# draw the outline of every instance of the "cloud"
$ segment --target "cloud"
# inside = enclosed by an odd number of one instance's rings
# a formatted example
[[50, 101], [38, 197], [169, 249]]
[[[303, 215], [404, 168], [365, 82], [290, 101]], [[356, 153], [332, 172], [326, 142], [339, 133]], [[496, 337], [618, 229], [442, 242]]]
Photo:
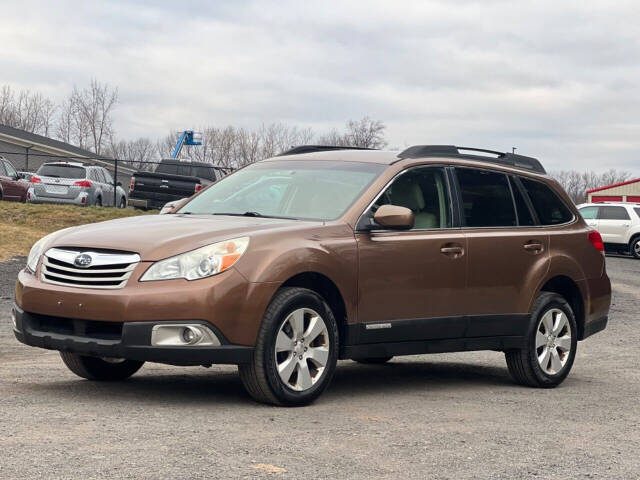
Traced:
[[26, 1], [0, 18], [0, 63], [3, 67], [3, 80], [17, 88], [29, 88], [62, 99], [74, 84], [85, 85], [93, 77], [119, 87], [121, 100], [116, 113], [118, 134], [123, 138], [163, 136], [169, 129], [228, 124], [251, 126], [274, 121], [312, 127], [318, 132], [341, 127], [347, 119], [369, 115], [387, 122], [389, 145], [399, 148], [417, 143], [454, 143], [507, 150], [516, 145], [519, 152], [540, 157], [548, 168], [622, 168], [640, 173], [640, 31], [637, 27], [640, 5], [637, 1], [595, 2], [427, 1], [361, 1], [323, 2], [249, 1], [227, 2], [55, 2], [47, 3]]

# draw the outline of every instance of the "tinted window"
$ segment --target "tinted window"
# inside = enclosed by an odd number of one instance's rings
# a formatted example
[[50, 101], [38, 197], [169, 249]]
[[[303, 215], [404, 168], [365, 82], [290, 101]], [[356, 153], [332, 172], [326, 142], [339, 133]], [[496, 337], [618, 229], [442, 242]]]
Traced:
[[203, 178], [210, 180], [215, 180], [214, 168], [204, 165], [193, 165], [187, 162], [181, 162], [177, 163], [173, 162], [163, 162], [156, 168], [156, 173], [161, 173], [184, 176]]
[[2, 176], [6, 176], [7, 174], [6, 170], [4, 164], [5, 166], [4, 162], [0, 161], [0, 175]]
[[640, 218], [640, 208], [635, 208], [634, 210], [637, 216]]
[[59, 178], [80, 179], [85, 178], [86, 172], [85, 168], [71, 165], [57, 164], [44, 164], [38, 169], [37, 174], [43, 176]]
[[527, 192], [542, 225], [554, 225], [569, 222], [573, 217], [572, 213], [564, 203], [548, 186], [541, 182], [525, 178], [520, 179]]
[[458, 168], [456, 169], [462, 197], [465, 226], [475, 227], [516, 226], [516, 219], [514, 204], [506, 175], [499, 173], [473, 169]]
[[215, 214], [223, 215], [228, 214], [241, 215], [247, 212], [255, 212], [265, 215], [300, 219], [329, 220], [338, 218], [388, 166], [384, 165], [354, 162], [312, 161], [281, 160], [256, 163], [225, 177], [189, 202], [179, 211], [180, 213]]
[[626, 208], [619, 206], [601, 206], [600, 209], [600, 214], [599, 218], [607, 220], [629, 220], [630, 218], [626, 209]]
[[597, 219], [598, 213], [598, 207], [592, 206], [588, 207], [586, 207], [579, 209], [579, 211], [584, 219]]
[[531, 226], [536, 224], [530, 210], [522, 193], [516, 181], [512, 178], [510, 178], [511, 185], [518, 218], [518, 224], [522, 226]]
[[414, 212], [414, 229], [451, 228], [450, 202], [445, 175], [443, 170], [439, 168], [422, 167], [412, 169], [400, 175], [384, 192], [378, 199], [372, 208], [373, 212], [382, 205], [388, 204], [406, 207]]
[[7, 175], [11, 177], [15, 177], [17, 176], [17, 172], [9, 162], [5, 162], [6, 172], [7, 170]]

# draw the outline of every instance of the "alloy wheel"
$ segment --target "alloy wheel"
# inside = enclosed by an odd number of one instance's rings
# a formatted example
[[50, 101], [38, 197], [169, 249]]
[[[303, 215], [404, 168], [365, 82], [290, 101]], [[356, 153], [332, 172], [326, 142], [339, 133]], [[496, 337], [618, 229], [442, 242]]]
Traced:
[[314, 310], [307, 308], [300, 308], [288, 315], [281, 325], [278, 331], [275, 344], [275, 355], [277, 370], [281, 380], [289, 388], [295, 391], [304, 391], [314, 386], [322, 377], [329, 359], [330, 345], [328, 330], [323, 318]]
[[572, 334], [571, 327], [566, 314], [561, 310], [557, 308], [553, 308], [545, 312], [538, 324], [535, 341], [536, 351], [538, 362], [543, 372], [549, 375], [556, 375], [562, 370], [570, 357], [572, 345]]

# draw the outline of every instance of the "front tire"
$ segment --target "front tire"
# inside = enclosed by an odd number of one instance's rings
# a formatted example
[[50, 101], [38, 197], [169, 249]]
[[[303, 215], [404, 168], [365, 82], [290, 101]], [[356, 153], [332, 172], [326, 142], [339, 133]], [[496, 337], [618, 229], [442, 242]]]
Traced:
[[94, 357], [84, 356], [67, 352], [60, 352], [60, 356], [65, 364], [72, 372], [81, 377], [89, 380], [104, 381], [115, 381], [127, 379], [139, 370], [145, 362], [122, 359], [105, 359]]
[[640, 259], [640, 236], [633, 239], [630, 244], [630, 248], [629, 250], [632, 256], [637, 259]]
[[533, 387], [546, 388], [552, 388], [562, 383], [569, 373], [576, 355], [578, 331], [573, 311], [567, 301], [560, 295], [549, 292], [541, 292], [534, 303], [529, 327], [524, 348], [506, 351], [505, 355], [508, 369], [512, 377], [517, 383]]
[[239, 374], [245, 389], [256, 401], [275, 405], [296, 406], [309, 404], [317, 398], [328, 386], [334, 373], [338, 357], [339, 337], [337, 323], [331, 310], [322, 297], [315, 292], [304, 288], [288, 287], [280, 290], [272, 300], [265, 314], [259, 331], [252, 362], [246, 365], [239, 365]]
[[126, 198], [122, 197], [118, 205], [118, 208], [121, 209], [125, 209], [127, 205]]

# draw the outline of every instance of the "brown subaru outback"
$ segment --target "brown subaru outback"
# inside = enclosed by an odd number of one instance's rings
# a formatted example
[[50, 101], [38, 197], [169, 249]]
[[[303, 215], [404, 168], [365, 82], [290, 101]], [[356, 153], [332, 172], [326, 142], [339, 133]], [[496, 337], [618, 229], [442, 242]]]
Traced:
[[122, 380], [134, 374], [145, 361], [182, 365], [238, 364], [241, 382], [257, 401], [286, 405], [306, 404], [318, 397], [330, 383], [338, 358], [381, 364], [398, 355], [481, 350], [503, 351], [515, 382], [536, 387], [556, 387], [570, 373], [578, 342], [606, 327], [611, 292], [599, 233], [589, 229], [563, 190], [546, 173], [536, 158], [451, 146], [413, 146], [402, 153], [305, 145], [234, 172], [181, 204], [173, 214], [122, 219], [63, 230], [43, 238], [34, 245], [15, 288], [14, 328], [17, 339], [29, 345], [58, 350], [69, 370], [91, 380]]

